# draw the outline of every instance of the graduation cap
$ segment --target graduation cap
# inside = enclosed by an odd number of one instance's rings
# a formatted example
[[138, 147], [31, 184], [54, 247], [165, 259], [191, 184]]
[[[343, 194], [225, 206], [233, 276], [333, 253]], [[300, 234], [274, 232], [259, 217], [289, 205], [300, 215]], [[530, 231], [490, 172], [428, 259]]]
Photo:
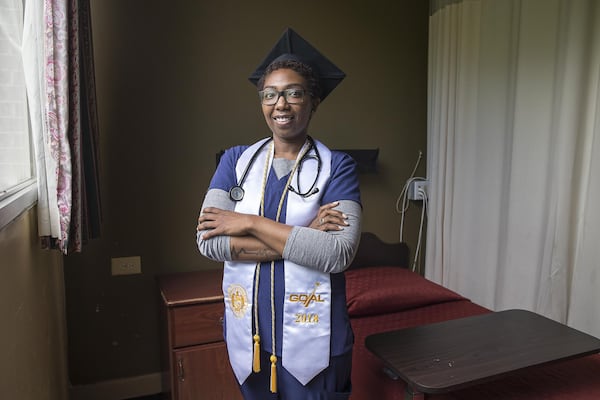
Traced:
[[299, 61], [310, 66], [318, 77], [321, 90], [320, 99], [322, 102], [345, 77], [345, 73], [324, 56], [314, 47], [294, 31], [288, 27], [273, 48], [262, 62], [251, 75], [249, 79], [255, 86], [264, 74], [266, 69], [272, 62], [291, 59]]

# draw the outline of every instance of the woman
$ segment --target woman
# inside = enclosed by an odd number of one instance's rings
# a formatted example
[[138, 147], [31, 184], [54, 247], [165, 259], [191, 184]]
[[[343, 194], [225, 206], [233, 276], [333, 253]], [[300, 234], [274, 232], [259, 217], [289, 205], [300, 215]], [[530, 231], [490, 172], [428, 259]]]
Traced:
[[225, 261], [223, 284], [225, 303], [225, 334], [230, 361], [245, 399], [282, 399], [287, 400], [348, 399], [350, 391], [350, 374], [353, 337], [346, 309], [344, 270], [354, 257], [359, 242], [361, 210], [359, 188], [354, 161], [347, 154], [332, 151], [308, 135], [308, 126], [320, 103], [344, 76], [335, 66], [331, 80], [332, 64], [289, 28], [251, 79], [258, 87], [264, 118], [273, 135], [250, 146], [236, 146], [224, 152], [206, 195], [198, 222], [198, 246], [202, 254], [214, 260]]

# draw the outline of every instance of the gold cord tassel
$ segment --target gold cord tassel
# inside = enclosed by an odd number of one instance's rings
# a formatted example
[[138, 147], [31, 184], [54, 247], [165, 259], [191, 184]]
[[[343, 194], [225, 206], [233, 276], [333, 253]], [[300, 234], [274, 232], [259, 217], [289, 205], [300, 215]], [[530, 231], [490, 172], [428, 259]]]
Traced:
[[253, 371], [256, 373], [260, 372], [261, 368], [260, 367], [260, 336], [257, 334], [253, 336], [254, 344], [253, 365]]
[[271, 394], [272, 393], [277, 393], [277, 387], [276, 366], [277, 358], [274, 354], [270, 356], [271, 366], [270, 387]]

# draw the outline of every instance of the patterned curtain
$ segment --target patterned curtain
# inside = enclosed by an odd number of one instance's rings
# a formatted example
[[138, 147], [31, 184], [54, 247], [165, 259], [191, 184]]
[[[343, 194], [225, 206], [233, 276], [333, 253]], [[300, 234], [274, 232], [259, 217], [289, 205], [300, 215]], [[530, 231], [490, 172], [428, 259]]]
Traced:
[[71, 216], [66, 246], [60, 246], [64, 250], [80, 252], [89, 239], [99, 237], [101, 215], [99, 185], [99, 169], [98, 160], [99, 138], [96, 102], [95, 77], [92, 42], [91, 21], [89, 0], [70, 0], [71, 6], [69, 17], [69, 45], [70, 49], [69, 60], [70, 69], [69, 80], [69, 126], [68, 135], [71, 153], [72, 173], [72, 199]]
[[99, 236], [101, 215], [99, 192], [98, 159], [98, 126], [96, 110], [93, 58], [89, 0], [43, 0], [27, 0], [26, 5], [24, 39], [24, 59], [35, 147], [38, 184], [38, 211], [39, 231], [43, 248], [59, 248], [64, 254], [81, 251], [83, 246], [88, 240]]

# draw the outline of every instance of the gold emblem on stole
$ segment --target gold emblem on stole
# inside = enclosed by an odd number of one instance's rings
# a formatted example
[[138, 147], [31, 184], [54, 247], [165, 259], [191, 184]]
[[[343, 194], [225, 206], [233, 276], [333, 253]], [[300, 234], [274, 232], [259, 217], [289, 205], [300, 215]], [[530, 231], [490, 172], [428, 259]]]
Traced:
[[237, 318], [243, 318], [246, 310], [248, 307], [248, 302], [247, 293], [244, 287], [238, 284], [232, 284], [228, 286], [227, 292], [230, 302], [230, 306], [233, 313]]

